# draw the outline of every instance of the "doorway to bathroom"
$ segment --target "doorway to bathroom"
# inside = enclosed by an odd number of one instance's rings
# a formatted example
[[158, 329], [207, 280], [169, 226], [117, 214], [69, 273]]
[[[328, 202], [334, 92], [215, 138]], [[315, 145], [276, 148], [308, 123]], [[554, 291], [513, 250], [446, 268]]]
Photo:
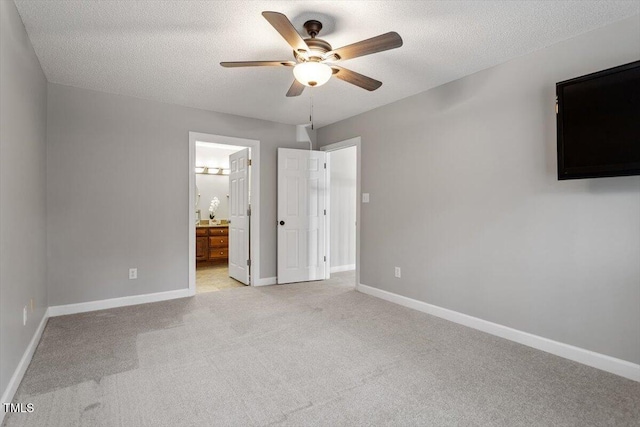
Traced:
[[192, 293], [202, 293], [252, 285], [253, 270], [257, 271], [257, 257], [255, 253], [258, 246], [258, 228], [254, 216], [258, 210], [257, 202], [259, 197], [258, 141], [215, 135], [190, 132], [190, 239], [190, 248], [189, 252], [190, 268], [189, 286]]
[[[361, 192], [361, 137], [357, 137], [324, 146], [319, 149], [327, 154], [327, 188], [325, 204], [328, 211], [325, 238], [327, 250], [327, 258], [326, 279], [332, 278], [341, 283], [357, 287], [360, 282], [360, 227], [361, 207], [359, 199]], [[363, 194], [363, 203], [368, 203], [368, 198]]]

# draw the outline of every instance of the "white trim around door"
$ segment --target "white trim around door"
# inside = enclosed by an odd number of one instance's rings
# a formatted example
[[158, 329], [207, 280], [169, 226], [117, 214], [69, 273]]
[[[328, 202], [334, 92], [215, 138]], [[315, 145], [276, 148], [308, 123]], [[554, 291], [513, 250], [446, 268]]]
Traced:
[[188, 234], [189, 238], [189, 295], [195, 295], [196, 289], [196, 271], [195, 236], [196, 227], [195, 220], [195, 206], [193, 202], [195, 198], [195, 168], [196, 142], [204, 142], [244, 147], [251, 148], [250, 194], [251, 204], [250, 233], [250, 257], [251, 261], [250, 272], [250, 286], [258, 286], [271, 283], [264, 283], [259, 279], [260, 269], [260, 183], [260, 141], [256, 140], [202, 133], [194, 132], [189, 132], [189, 206]]
[[[356, 287], [360, 280], [360, 256], [361, 216], [361, 197], [362, 192], [361, 179], [361, 137], [358, 136], [350, 139], [330, 144], [320, 147], [321, 151], [329, 152], [354, 146], [356, 147], [357, 169], [356, 196], [357, 200], [356, 207], [356, 263], [355, 267], [356, 273]], [[327, 225], [325, 228], [325, 242], [327, 249], [327, 255], [326, 278], [329, 278], [331, 268], [330, 263], [330, 225], [329, 216], [327, 216]], [[325, 196], [328, 198], [331, 192], [327, 191]]]

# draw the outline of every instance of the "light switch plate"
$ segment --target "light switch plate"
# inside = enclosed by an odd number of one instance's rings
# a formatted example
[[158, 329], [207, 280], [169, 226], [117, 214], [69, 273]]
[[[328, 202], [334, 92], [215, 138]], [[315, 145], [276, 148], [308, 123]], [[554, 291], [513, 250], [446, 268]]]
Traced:
[[363, 193], [362, 196], [362, 203], [369, 203], [370, 199], [370, 197], [369, 193]]

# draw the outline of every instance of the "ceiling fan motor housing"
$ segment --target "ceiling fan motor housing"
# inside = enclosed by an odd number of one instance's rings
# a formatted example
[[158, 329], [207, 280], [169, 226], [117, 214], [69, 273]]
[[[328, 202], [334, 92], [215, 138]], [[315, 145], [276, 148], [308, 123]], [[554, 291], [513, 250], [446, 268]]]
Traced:
[[308, 60], [315, 61], [321, 61], [324, 54], [332, 50], [332, 46], [326, 41], [322, 39], [316, 38], [322, 28], [322, 22], [315, 20], [309, 20], [304, 23], [304, 27], [310, 37], [310, 38], [303, 39], [309, 48], [309, 53], [305, 52], [298, 52], [294, 51], [294, 55], [297, 60], [302, 61]]
[[[328, 52], [332, 50], [332, 48], [330, 44], [324, 40], [316, 38], [303, 39], [309, 48], [309, 54], [308, 56], [310, 60], [321, 60], [323, 55]], [[294, 51], [294, 55], [297, 60], [301, 53]], [[308, 55], [304, 55], [304, 57]]]

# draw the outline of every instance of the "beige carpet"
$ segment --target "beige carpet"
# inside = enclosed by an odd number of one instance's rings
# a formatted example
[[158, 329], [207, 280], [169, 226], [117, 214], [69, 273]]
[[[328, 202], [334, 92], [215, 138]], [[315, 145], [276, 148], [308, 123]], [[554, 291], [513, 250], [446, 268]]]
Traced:
[[198, 264], [196, 267], [196, 293], [211, 292], [229, 288], [244, 287], [244, 284], [229, 277], [228, 263], [218, 263], [216, 264]]
[[340, 274], [330, 281], [276, 286], [227, 289], [178, 300], [51, 318], [18, 392], [15, 401], [35, 404], [35, 413], [7, 415], [6, 426], [264, 426], [268, 425], [315, 426], [472, 426], [637, 426], [640, 419], [640, 383], [635, 382], [353, 291], [351, 274]]

